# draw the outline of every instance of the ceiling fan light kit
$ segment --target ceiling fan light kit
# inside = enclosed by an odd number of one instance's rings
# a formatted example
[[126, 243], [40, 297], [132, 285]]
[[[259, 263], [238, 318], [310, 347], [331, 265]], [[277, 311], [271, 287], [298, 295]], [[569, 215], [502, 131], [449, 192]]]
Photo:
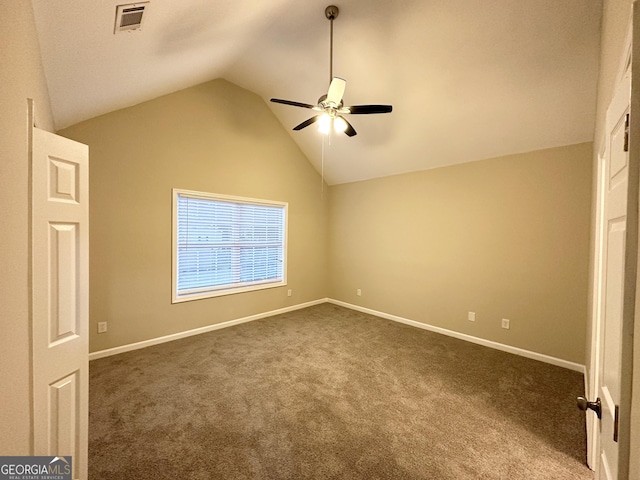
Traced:
[[388, 113], [392, 111], [392, 105], [370, 105], [344, 106], [343, 98], [346, 87], [346, 81], [339, 77], [333, 77], [333, 22], [339, 14], [338, 6], [332, 5], [325, 8], [325, 16], [330, 22], [330, 51], [329, 74], [330, 84], [327, 94], [320, 97], [316, 105], [309, 104], [287, 100], [272, 98], [271, 102], [311, 109], [322, 113], [308, 119], [296, 126], [293, 130], [301, 130], [314, 123], [318, 123], [318, 130], [323, 134], [328, 134], [332, 128], [339, 133], [343, 132], [350, 137], [354, 136], [358, 133], [344, 117], [345, 114], [369, 114]]

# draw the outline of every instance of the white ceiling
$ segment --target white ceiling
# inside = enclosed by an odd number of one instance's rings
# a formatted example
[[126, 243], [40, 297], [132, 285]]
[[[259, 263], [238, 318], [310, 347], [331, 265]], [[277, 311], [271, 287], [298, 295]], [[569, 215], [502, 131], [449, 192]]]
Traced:
[[[334, 75], [347, 79], [345, 104], [393, 104], [393, 113], [380, 115], [353, 115], [348, 118], [359, 134], [355, 137], [333, 136], [324, 156], [324, 175], [330, 185], [593, 140], [601, 10], [601, 0], [335, 0], [341, 12], [334, 23]], [[151, 0], [143, 31], [113, 35], [116, 6], [127, 0], [32, 0], [57, 129], [219, 77], [259, 94], [288, 130], [312, 115], [314, 111], [267, 102], [271, 96], [314, 104], [329, 84], [329, 26], [323, 12], [331, 0]], [[321, 170], [322, 139], [314, 126], [290, 135], [316, 167]]]

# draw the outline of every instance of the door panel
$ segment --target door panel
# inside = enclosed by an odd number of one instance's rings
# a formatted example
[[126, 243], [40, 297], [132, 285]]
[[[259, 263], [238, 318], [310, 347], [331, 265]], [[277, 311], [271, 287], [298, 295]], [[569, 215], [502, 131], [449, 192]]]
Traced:
[[607, 136], [604, 160], [604, 169], [607, 176], [606, 188], [604, 194], [604, 223], [606, 231], [603, 241], [603, 268], [602, 289], [602, 324], [600, 330], [600, 354], [598, 395], [602, 403], [602, 415], [600, 423], [600, 460], [598, 464], [598, 478], [604, 480], [614, 480], [618, 478], [618, 467], [619, 453], [617, 439], [614, 434], [617, 408], [620, 404], [621, 354], [622, 329], [625, 304], [625, 274], [627, 258], [628, 220], [627, 204], [628, 200], [629, 159], [626, 136], [630, 99], [630, 75], [627, 74], [619, 86], [607, 113]]
[[78, 325], [81, 320], [78, 316], [77, 310], [79, 285], [77, 283], [77, 271], [79, 267], [78, 248], [78, 224], [49, 223], [50, 270], [49, 294], [50, 298], [49, 320], [50, 334], [50, 345], [57, 342], [72, 340], [79, 330]]
[[33, 414], [34, 455], [49, 456], [72, 456], [73, 479], [87, 479], [88, 417], [88, 195], [88, 147], [84, 145], [33, 127], [31, 139], [32, 148], [31, 161], [31, 245]]
[[53, 451], [63, 451], [74, 452], [74, 460], [79, 453], [79, 445], [76, 444], [76, 432], [81, 428], [78, 424], [78, 419], [76, 415], [76, 404], [79, 400], [78, 381], [78, 371], [52, 384], [49, 391], [50, 396], [49, 400], [51, 425], [50, 432], [51, 436], [50, 441], [50, 446]]

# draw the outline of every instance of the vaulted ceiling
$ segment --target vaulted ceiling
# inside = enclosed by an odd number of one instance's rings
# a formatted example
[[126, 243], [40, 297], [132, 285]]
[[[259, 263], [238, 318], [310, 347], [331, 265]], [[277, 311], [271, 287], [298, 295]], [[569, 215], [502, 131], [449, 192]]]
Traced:
[[[345, 104], [392, 103], [392, 114], [349, 116], [358, 136], [332, 135], [324, 140], [313, 126], [290, 134], [318, 170], [322, 170], [330, 185], [593, 140], [599, 49], [601, 1], [593, 0], [335, 0], [340, 12], [334, 23], [334, 75], [347, 79]], [[142, 31], [113, 34], [116, 6], [124, 0], [32, 0], [55, 121], [58, 128], [220, 77], [259, 94], [288, 130], [313, 114], [311, 110], [270, 103], [271, 96], [314, 104], [327, 90], [329, 79], [329, 22], [323, 14], [331, 0], [184, 0], [178, 1], [150, 0]]]

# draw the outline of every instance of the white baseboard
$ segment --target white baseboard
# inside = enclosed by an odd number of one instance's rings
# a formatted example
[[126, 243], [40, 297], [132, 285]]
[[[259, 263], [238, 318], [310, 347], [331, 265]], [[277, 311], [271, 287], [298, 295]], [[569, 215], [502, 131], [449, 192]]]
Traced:
[[390, 320], [405, 324], [470, 342], [521, 356], [579, 372], [584, 374], [585, 370], [584, 365], [568, 361], [554, 357], [480, 338], [427, 324], [390, 314], [328, 298], [327, 302], [337, 305]]
[[328, 298], [323, 298], [317, 300], [257, 314], [224, 322], [164, 336], [99, 351], [93, 352], [89, 354], [89, 361], [143, 348], [183, 338], [208, 332], [240, 324], [309, 307], [327, 302]]
[[320, 304], [328, 302], [337, 305], [390, 320], [449, 336], [477, 344], [573, 370], [585, 374], [586, 370], [584, 365], [531, 351], [468, 335], [390, 314], [328, 298], [323, 298], [317, 300], [291, 306], [219, 323], [186, 331], [155, 338], [121, 346], [89, 353], [89, 361], [94, 360], [163, 343], [228, 327]]

